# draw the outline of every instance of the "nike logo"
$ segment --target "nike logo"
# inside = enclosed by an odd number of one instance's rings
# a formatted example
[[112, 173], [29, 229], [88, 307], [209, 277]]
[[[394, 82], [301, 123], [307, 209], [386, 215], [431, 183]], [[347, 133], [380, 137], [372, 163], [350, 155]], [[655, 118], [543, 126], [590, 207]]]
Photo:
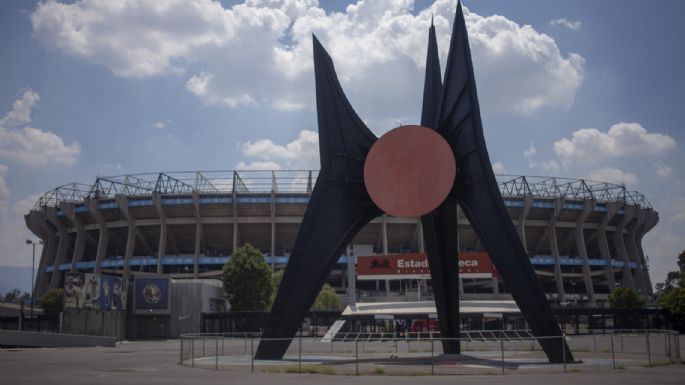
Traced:
[[191, 314], [186, 314], [188, 315], [183, 316], [179, 314], [178, 319], [180, 321], [187, 319], [191, 317]]

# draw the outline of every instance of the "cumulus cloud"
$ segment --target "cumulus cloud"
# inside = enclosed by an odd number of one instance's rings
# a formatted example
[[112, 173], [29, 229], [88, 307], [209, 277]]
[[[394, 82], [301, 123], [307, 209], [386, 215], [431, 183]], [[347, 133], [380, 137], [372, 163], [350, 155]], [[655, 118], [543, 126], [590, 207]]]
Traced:
[[5, 180], [5, 178], [9, 169], [8, 166], [4, 165], [5, 164], [0, 164], [0, 201], [3, 201], [7, 199], [10, 195], [10, 191]]
[[23, 92], [21, 98], [14, 102], [12, 109], [0, 120], [0, 156], [19, 162], [30, 165], [42, 166], [52, 164], [73, 164], [80, 153], [80, 146], [76, 141], [66, 146], [61, 137], [53, 133], [29, 126], [31, 122], [30, 114], [40, 98], [37, 93], [29, 89]]
[[524, 157], [528, 162], [530, 168], [533, 168], [537, 166], [536, 153], [537, 155], [536, 149], [533, 144], [532, 141], [528, 149], [524, 151]]
[[[211, 104], [221, 104], [234, 108], [263, 105], [286, 111], [313, 106], [312, 32], [318, 36], [334, 59], [338, 73], [350, 98], [371, 122], [390, 127], [392, 122], [418, 119], [428, 27], [434, 16], [443, 63], [448, 49], [456, 0], [437, 0], [425, 9], [414, 12], [414, 0], [359, 1], [348, 6], [344, 12], [327, 12], [314, 0], [250, 0], [225, 8], [219, 2], [208, 0], [171, 0], [163, 2], [148, 0], [117, 2], [82, 0], [67, 4], [50, 0], [39, 5], [31, 16], [34, 34], [44, 44], [106, 67], [118, 76], [139, 78], [167, 74], [179, 74], [186, 79], [186, 89]], [[482, 16], [464, 9], [483, 109], [487, 111], [529, 114], [545, 107], [566, 108], [570, 106], [583, 79], [584, 58], [574, 53], [563, 55], [553, 39], [528, 25], [521, 25], [502, 16]]]
[[560, 168], [559, 164], [555, 160], [552, 160], [548, 161], [543, 161], [541, 165], [544, 170], [550, 174], [556, 175], [558, 172]]
[[494, 173], [497, 174], [504, 174], [507, 172], [505, 167], [503, 163], [498, 161], [493, 163], [492, 164], [492, 168]]
[[247, 142], [241, 145], [241, 150], [244, 156], [259, 159], [248, 163], [240, 162], [236, 168], [241, 169], [268, 170], [278, 169], [303, 170], [316, 169], [320, 168], [319, 154], [318, 133], [310, 130], [302, 130], [296, 139], [291, 142], [284, 145], [276, 144], [271, 139], [261, 139], [254, 142]]
[[[30, 265], [30, 259], [26, 260], [26, 250], [25, 239], [35, 239], [35, 236], [31, 234], [24, 224], [23, 217], [33, 207], [39, 196], [37, 195], [31, 195], [23, 198], [10, 207], [8, 200], [10, 196], [10, 189], [8, 188], [6, 179], [9, 169], [8, 165], [0, 164], [0, 246], [0, 261], [2, 265], [13, 266], [25, 266]], [[40, 247], [36, 252], [40, 254]]]
[[558, 19], [550, 20], [549, 23], [552, 26], [559, 26], [567, 28], [571, 30], [576, 31], [580, 29], [582, 25], [582, 21], [572, 21], [568, 20], [565, 18], [560, 18]]
[[281, 170], [281, 165], [273, 161], [252, 161], [248, 163], [240, 161], [236, 166], [236, 170], [267, 170], [265, 171], [274, 170]]
[[554, 143], [554, 150], [565, 165], [575, 164], [588, 165], [597, 164], [604, 160], [633, 155], [659, 155], [676, 148], [676, 141], [667, 134], [651, 133], [638, 123], [622, 123], [614, 124], [606, 133], [594, 128], [583, 128], [575, 131], [570, 139], [564, 138]]
[[671, 177], [672, 173], [672, 167], [660, 161], [654, 161], [651, 166], [655, 176], [659, 178], [667, 178]]
[[604, 168], [595, 169], [590, 172], [586, 178], [590, 180], [602, 182], [606, 182], [624, 185], [633, 185], [637, 183], [637, 178], [635, 174], [624, 171], [616, 168], [610, 167], [602, 167]]
[[38, 94], [29, 89], [23, 92], [22, 96], [14, 102], [12, 108], [4, 117], [0, 119], [0, 127], [17, 127], [26, 125], [31, 122], [31, 114], [32, 110], [37, 104], [40, 98]]
[[685, 197], [678, 197], [674, 201], [668, 202], [669, 212], [671, 213], [669, 218], [671, 222], [678, 223], [685, 222]]

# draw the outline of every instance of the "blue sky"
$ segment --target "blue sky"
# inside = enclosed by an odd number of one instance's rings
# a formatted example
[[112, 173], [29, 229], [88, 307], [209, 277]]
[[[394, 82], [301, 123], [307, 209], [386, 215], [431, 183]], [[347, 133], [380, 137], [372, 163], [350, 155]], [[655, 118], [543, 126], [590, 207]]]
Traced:
[[[91, 184], [97, 175], [183, 170], [223, 170], [237, 168], [318, 168], [310, 35], [314, 32], [330, 52], [350, 101], [370, 127], [379, 135], [400, 123], [418, 123], [428, 23], [434, 15], [444, 65], [455, 4], [453, 0], [421, 1], [402, 0], [347, 3], [340, 1], [285, 1], [213, 2], [209, 0], [112, 2], [100, 1], [39, 2], [8, 0], [0, 2], [0, 144], [0, 265], [30, 266], [30, 249], [23, 244], [28, 234], [21, 219], [39, 195], [53, 187], [73, 181]], [[464, 2], [489, 153], [498, 171], [515, 174], [589, 178], [621, 183], [644, 193], [660, 213], [660, 223], [644, 240], [654, 284], [663, 280], [667, 271], [675, 269], [675, 256], [685, 248], [685, 177], [682, 147], [685, 137], [680, 115], [684, 104], [685, 28], [679, 19], [685, 9], [684, 2], [506, 1], [485, 0]]]

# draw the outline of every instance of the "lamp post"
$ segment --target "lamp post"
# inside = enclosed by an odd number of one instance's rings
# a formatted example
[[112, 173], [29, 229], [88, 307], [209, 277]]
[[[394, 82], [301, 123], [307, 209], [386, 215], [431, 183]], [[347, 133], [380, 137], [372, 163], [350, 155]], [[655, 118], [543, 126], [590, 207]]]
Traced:
[[[30, 300], [31, 304], [30, 309], [30, 318], [33, 318], [34, 298], [34, 287], [35, 265], [35, 248], [37, 243], [32, 240], [28, 239], [26, 241], [27, 246], [28, 245], [32, 245], [32, 262], [31, 285], [31, 295]], [[39, 240], [39, 244], [43, 244], [43, 242]]]

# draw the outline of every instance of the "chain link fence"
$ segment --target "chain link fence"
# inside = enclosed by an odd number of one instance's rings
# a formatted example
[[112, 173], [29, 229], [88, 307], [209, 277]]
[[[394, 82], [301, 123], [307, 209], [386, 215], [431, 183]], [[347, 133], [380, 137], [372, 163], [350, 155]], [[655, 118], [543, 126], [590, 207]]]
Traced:
[[[505, 374], [547, 372], [572, 372], [596, 370], [607, 370], [666, 365], [681, 363], [680, 335], [676, 332], [660, 330], [606, 330], [599, 333], [558, 337], [515, 337], [510, 333], [490, 331], [481, 338], [445, 339], [429, 333], [403, 336], [387, 333], [357, 333], [353, 336], [335, 338], [325, 341], [317, 338], [295, 337], [282, 360], [255, 360], [254, 355], [261, 339], [260, 335], [246, 333], [186, 334], [181, 336], [179, 364], [189, 367], [244, 372], [339, 374], [344, 375], [430, 375]], [[539, 344], [539, 340], [564, 338], [572, 353], [574, 361], [569, 358], [562, 363], [549, 363]], [[462, 355], [443, 354], [442, 341], [460, 341]]]

